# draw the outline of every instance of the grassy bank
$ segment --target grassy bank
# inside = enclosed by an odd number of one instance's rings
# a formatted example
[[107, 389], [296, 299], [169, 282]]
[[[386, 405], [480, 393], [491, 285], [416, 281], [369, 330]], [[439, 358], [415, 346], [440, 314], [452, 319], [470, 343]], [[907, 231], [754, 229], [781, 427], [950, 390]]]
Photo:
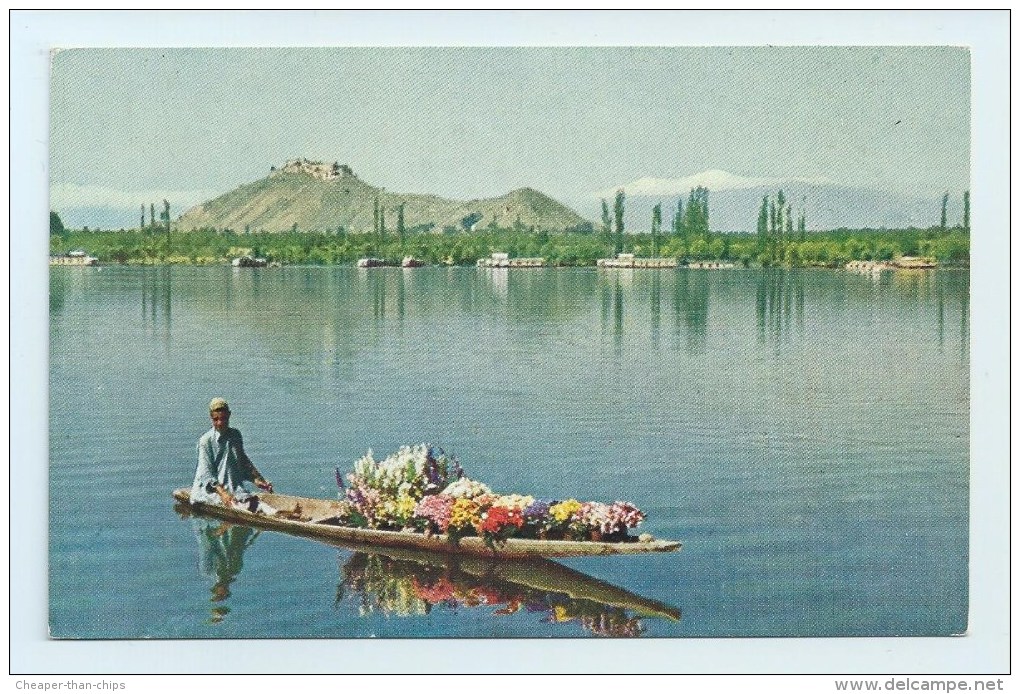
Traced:
[[[101, 263], [146, 264], [223, 264], [238, 256], [249, 254], [284, 264], [349, 265], [366, 256], [396, 262], [409, 255], [431, 264], [471, 265], [494, 252], [507, 252], [512, 257], [544, 257], [549, 264], [563, 266], [594, 266], [597, 259], [613, 256], [614, 241], [610, 235], [598, 234], [498, 231], [456, 234], [414, 234], [401, 239], [394, 234], [341, 234], [312, 232], [264, 234], [206, 231], [185, 232], [113, 231], [93, 232], [70, 230], [50, 236], [50, 253], [56, 255], [79, 249], [99, 258]], [[839, 267], [852, 260], [886, 260], [902, 256], [930, 256], [944, 265], [968, 266], [970, 233], [959, 228], [944, 230], [936, 228], [896, 230], [838, 230], [809, 233], [801, 237], [764, 246], [754, 234], [707, 234], [691, 238], [660, 236], [657, 255], [687, 261], [719, 260], [750, 265], [814, 266]], [[626, 234], [623, 250], [641, 256], [652, 256], [652, 237], [647, 234]]]

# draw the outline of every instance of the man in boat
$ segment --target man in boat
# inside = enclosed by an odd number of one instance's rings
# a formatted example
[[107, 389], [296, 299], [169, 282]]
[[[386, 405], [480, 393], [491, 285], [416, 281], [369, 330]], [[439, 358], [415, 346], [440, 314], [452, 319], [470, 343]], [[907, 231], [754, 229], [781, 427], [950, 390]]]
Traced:
[[250, 511], [274, 515], [277, 511], [244, 488], [244, 483], [250, 482], [264, 491], [272, 492], [273, 487], [256, 468], [244, 450], [242, 435], [238, 430], [228, 426], [231, 413], [227, 402], [222, 398], [217, 397], [210, 402], [209, 407], [212, 428], [201, 437], [198, 443], [198, 464], [191, 492], [191, 503], [202, 502], [230, 507], [239, 506]]

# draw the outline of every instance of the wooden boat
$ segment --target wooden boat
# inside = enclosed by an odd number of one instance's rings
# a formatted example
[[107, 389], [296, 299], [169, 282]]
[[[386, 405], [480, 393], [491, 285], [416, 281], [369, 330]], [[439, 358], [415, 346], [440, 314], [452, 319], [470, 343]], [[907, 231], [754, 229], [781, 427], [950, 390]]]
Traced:
[[553, 540], [511, 538], [490, 548], [480, 537], [464, 537], [454, 542], [445, 534], [427, 535], [418, 532], [382, 530], [348, 527], [337, 524], [338, 503], [334, 501], [263, 492], [258, 497], [280, 512], [272, 516], [250, 512], [246, 508], [228, 507], [200, 502], [190, 505], [190, 488], [174, 490], [173, 495], [178, 502], [188, 503], [196, 513], [259, 527], [329, 541], [357, 542], [377, 547], [391, 547], [412, 548], [444, 553], [506, 558], [534, 558], [596, 556], [677, 551], [681, 546], [681, 542], [655, 539], [643, 541], [634, 538], [620, 542]]

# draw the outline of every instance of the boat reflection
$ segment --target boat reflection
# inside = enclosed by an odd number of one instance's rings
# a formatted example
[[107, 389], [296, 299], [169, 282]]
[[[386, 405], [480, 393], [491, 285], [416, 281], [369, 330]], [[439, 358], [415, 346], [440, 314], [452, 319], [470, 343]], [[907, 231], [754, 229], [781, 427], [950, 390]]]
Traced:
[[191, 521], [200, 545], [199, 562], [199, 572], [213, 581], [210, 600], [214, 604], [211, 610], [210, 623], [217, 624], [223, 621], [230, 610], [226, 600], [231, 596], [230, 587], [243, 567], [243, 555], [246, 549], [251, 546], [260, 533], [258, 529], [240, 525], [194, 517]]
[[[596, 637], [638, 637], [645, 631], [642, 619], [659, 618], [677, 621], [682, 617], [680, 609], [639, 595], [547, 559], [495, 561], [489, 558], [447, 554], [415, 549], [382, 547], [353, 542], [328, 541], [324, 544], [339, 548], [339, 579], [333, 604], [336, 608], [349, 599], [362, 616], [377, 614], [408, 617], [428, 615], [437, 610], [455, 613], [468, 609], [486, 611], [495, 619], [515, 614], [532, 615], [542, 623], [575, 624]], [[190, 517], [200, 544], [199, 572], [212, 579], [210, 623], [221, 623], [229, 612], [230, 587], [242, 569], [244, 551], [253, 544], [261, 531], [243, 524], [216, 520], [198, 515], [187, 504], [177, 503], [174, 510], [183, 518]]]
[[357, 602], [358, 613], [408, 617], [428, 615], [437, 610], [454, 613], [467, 609], [483, 610], [497, 618], [519, 613], [533, 615], [541, 622], [577, 625], [594, 636], [623, 638], [640, 636], [645, 630], [641, 619], [652, 617], [680, 620], [679, 609], [640, 596], [549, 560], [500, 561], [411, 550], [387, 548], [383, 551], [357, 551], [349, 555], [341, 553], [340, 581], [337, 587], [336, 605], [349, 598]]

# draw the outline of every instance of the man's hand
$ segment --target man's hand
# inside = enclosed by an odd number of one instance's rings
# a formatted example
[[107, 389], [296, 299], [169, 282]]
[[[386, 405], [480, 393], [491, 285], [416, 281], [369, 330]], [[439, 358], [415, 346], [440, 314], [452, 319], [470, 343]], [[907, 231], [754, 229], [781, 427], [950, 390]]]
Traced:
[[273, 491], [273, 487], [272, 483], [266, 480], [262, 476], [257, 476], [254, 480], [254, 484], [261, 489], [267, 492], [272, 493]]
[[220, 485], [216, 485], [215, 490], [220, 499], [224, 506], [229, 507], [234, 506], [234, 500], [230, 494]]

